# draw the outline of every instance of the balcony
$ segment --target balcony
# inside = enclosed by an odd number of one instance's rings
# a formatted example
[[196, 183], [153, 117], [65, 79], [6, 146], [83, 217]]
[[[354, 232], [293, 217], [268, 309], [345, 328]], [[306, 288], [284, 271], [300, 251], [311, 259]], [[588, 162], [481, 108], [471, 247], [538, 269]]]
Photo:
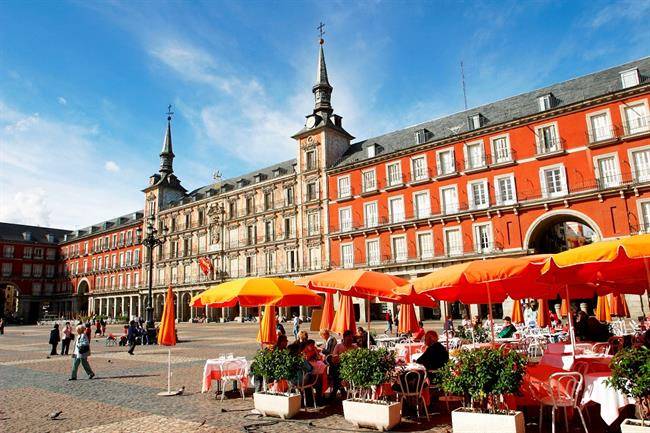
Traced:
[[598, 128], [591, 129], [587, 132], [588, 144], [587, 146], [590, 148], [595, 148], [603, 146], [617, 142], [619, 138], [620, 132], [618, 128], [610, 125], [610, 126]]
[[412, 170], [411, 174], [410, 185], [416, 185], [421, 183], [425, 183], [431, 180], [432, 175], [432, 171], [430, 169], [422, 168]]
[[374, 178], [373, 180], [363, 184], [361, 194], [359, 195], [364, 196], [366, 196], [378, 193], [379, 191], [377, 186], [377, 182]]
[[650, 116], [645, 116], [643, 117], [639, 117], [635, 119], [625, 121], [623, 126], [624, 126], [624, 136], [636, 136], [645, 134], [650, 133]]
[[353, 187], [349, 186], [347, 188], [343, 188], [338, 190], [338, 193], [336, 201], [339, 202], [350, 200], [354, 198], [355, 190]]
[[435, 180], [441, 180], [460, 175], [456, 167], [456, 166], [455, 162], [454, 164], [446, 166], [439, 166], [437, 167], [436, 176]]
[[385, 188], [387, 190], [397, 189], [405, 186], [404, 181], [404, 175], [400, 173], [399, 173], [388, 176], [386, 179], [386, 183]]
[[479, 155], [469, 158], [464, 161], [464, 173], [468, 174], [488, 169], [488, 160], [487, 156], [483, 154], [484, 155]]
[[513, 149], [508, 149], [508, 151], [496, 152], [492, 154], [491, 164], [491, 168], [501, 167], [510, 165], [515, 164], [516, 160], [516, 151]]
[[536, 145], [536, 151], [535, 158], [540, 159], [549, 158], [555, 156], [565, 153], [565, 140], [561, 138], [544, 139], [540, 137]]

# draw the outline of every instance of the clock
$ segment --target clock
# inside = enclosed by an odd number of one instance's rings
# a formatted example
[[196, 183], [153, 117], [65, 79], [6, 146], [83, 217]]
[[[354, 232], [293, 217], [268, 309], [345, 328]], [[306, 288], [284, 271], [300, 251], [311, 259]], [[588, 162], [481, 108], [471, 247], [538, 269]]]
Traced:
[[317, 119], [315, 115], [310, 115], [312, 116], [307, 117], [306, 122], [306, 126], [307, 128], [311, 128], [315, 127], [316, 123], [317, 123]]

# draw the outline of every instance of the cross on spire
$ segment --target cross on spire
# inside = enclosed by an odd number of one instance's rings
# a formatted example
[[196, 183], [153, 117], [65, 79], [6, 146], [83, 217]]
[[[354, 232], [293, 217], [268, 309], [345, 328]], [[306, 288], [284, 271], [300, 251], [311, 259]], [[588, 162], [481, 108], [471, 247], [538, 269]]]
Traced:
[[168, 120], [172, 120], [171, 119], [174, 113], [172, 110], [172, 104], [169, 104], [168, 107], [168, 112], [166, 113], [168, 117]]
[[322, 22], [320, 22], [319, 26], [317, 26], [318, 31], [319, 29], [319, 41], [322, 46], [324, 43], [323, 34], [324, 36], [325, 32], [324, 30], [325, 24]]

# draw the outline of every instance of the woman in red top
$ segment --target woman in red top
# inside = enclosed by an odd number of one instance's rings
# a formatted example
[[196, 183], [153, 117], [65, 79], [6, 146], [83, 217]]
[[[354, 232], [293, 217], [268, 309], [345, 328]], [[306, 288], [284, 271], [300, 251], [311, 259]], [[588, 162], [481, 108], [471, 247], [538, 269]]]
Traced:
[[417, 331], [413, 336], [413, 340], [416, 341], [421, 341], [425, 334], [425, 332], [422, 321], [419, 321], [418, 324], [419, 328]]

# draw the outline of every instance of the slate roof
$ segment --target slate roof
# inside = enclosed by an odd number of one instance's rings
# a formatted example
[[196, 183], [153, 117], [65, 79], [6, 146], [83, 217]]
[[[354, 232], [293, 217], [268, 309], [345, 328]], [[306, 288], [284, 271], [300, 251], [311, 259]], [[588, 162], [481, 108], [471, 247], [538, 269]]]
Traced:
[[69, 243], [92, 235], [93, 236], [101, 233], [115, 230], [127, 226], [132, 225], [143, 219], [143, 210], [139, 210], [122, 216], [95, 224], [91, 226], [69, 232], [67, 237], [65, 240], [61, 237], [60, 243]]
[[553, 108], [565, 106], [623, 89], [619, 73], [628, 69], [638, 68], [641, 84], [650, 83], [650, 56], [641, 59], [559, 83], [474, 108], [375, 137], [369, 138], [352, 144], [342, 157], [331, 168], [337, 168], [368, 159], [366, 148], [374, 144], [379, 145], [377, 155], [384, 155], [416, 146], [415, 135], [416, 130], [426, 129], [431, 135], [428, 141], [440, 140], [469, 131], [468, 117], [480, 113], [485, 119], [484, 127], [489, 127], [494, 125], [539, 113], [537, 97], [551, 93], [554, 98]]
[[[47, 244], [56, 245], [63, 240], [64, 235], [70, 233], [70, 230], [50, 228], [46, 227], [34, 226], [9, 223], [0, 222], [0, 241], [4, 241], [37, 244]], [[31, 234], [31, 240], [26, 240], [23, 234], [27, 233]], [[53, 239], [49, 241], [47, 235], [53, 235]]]

